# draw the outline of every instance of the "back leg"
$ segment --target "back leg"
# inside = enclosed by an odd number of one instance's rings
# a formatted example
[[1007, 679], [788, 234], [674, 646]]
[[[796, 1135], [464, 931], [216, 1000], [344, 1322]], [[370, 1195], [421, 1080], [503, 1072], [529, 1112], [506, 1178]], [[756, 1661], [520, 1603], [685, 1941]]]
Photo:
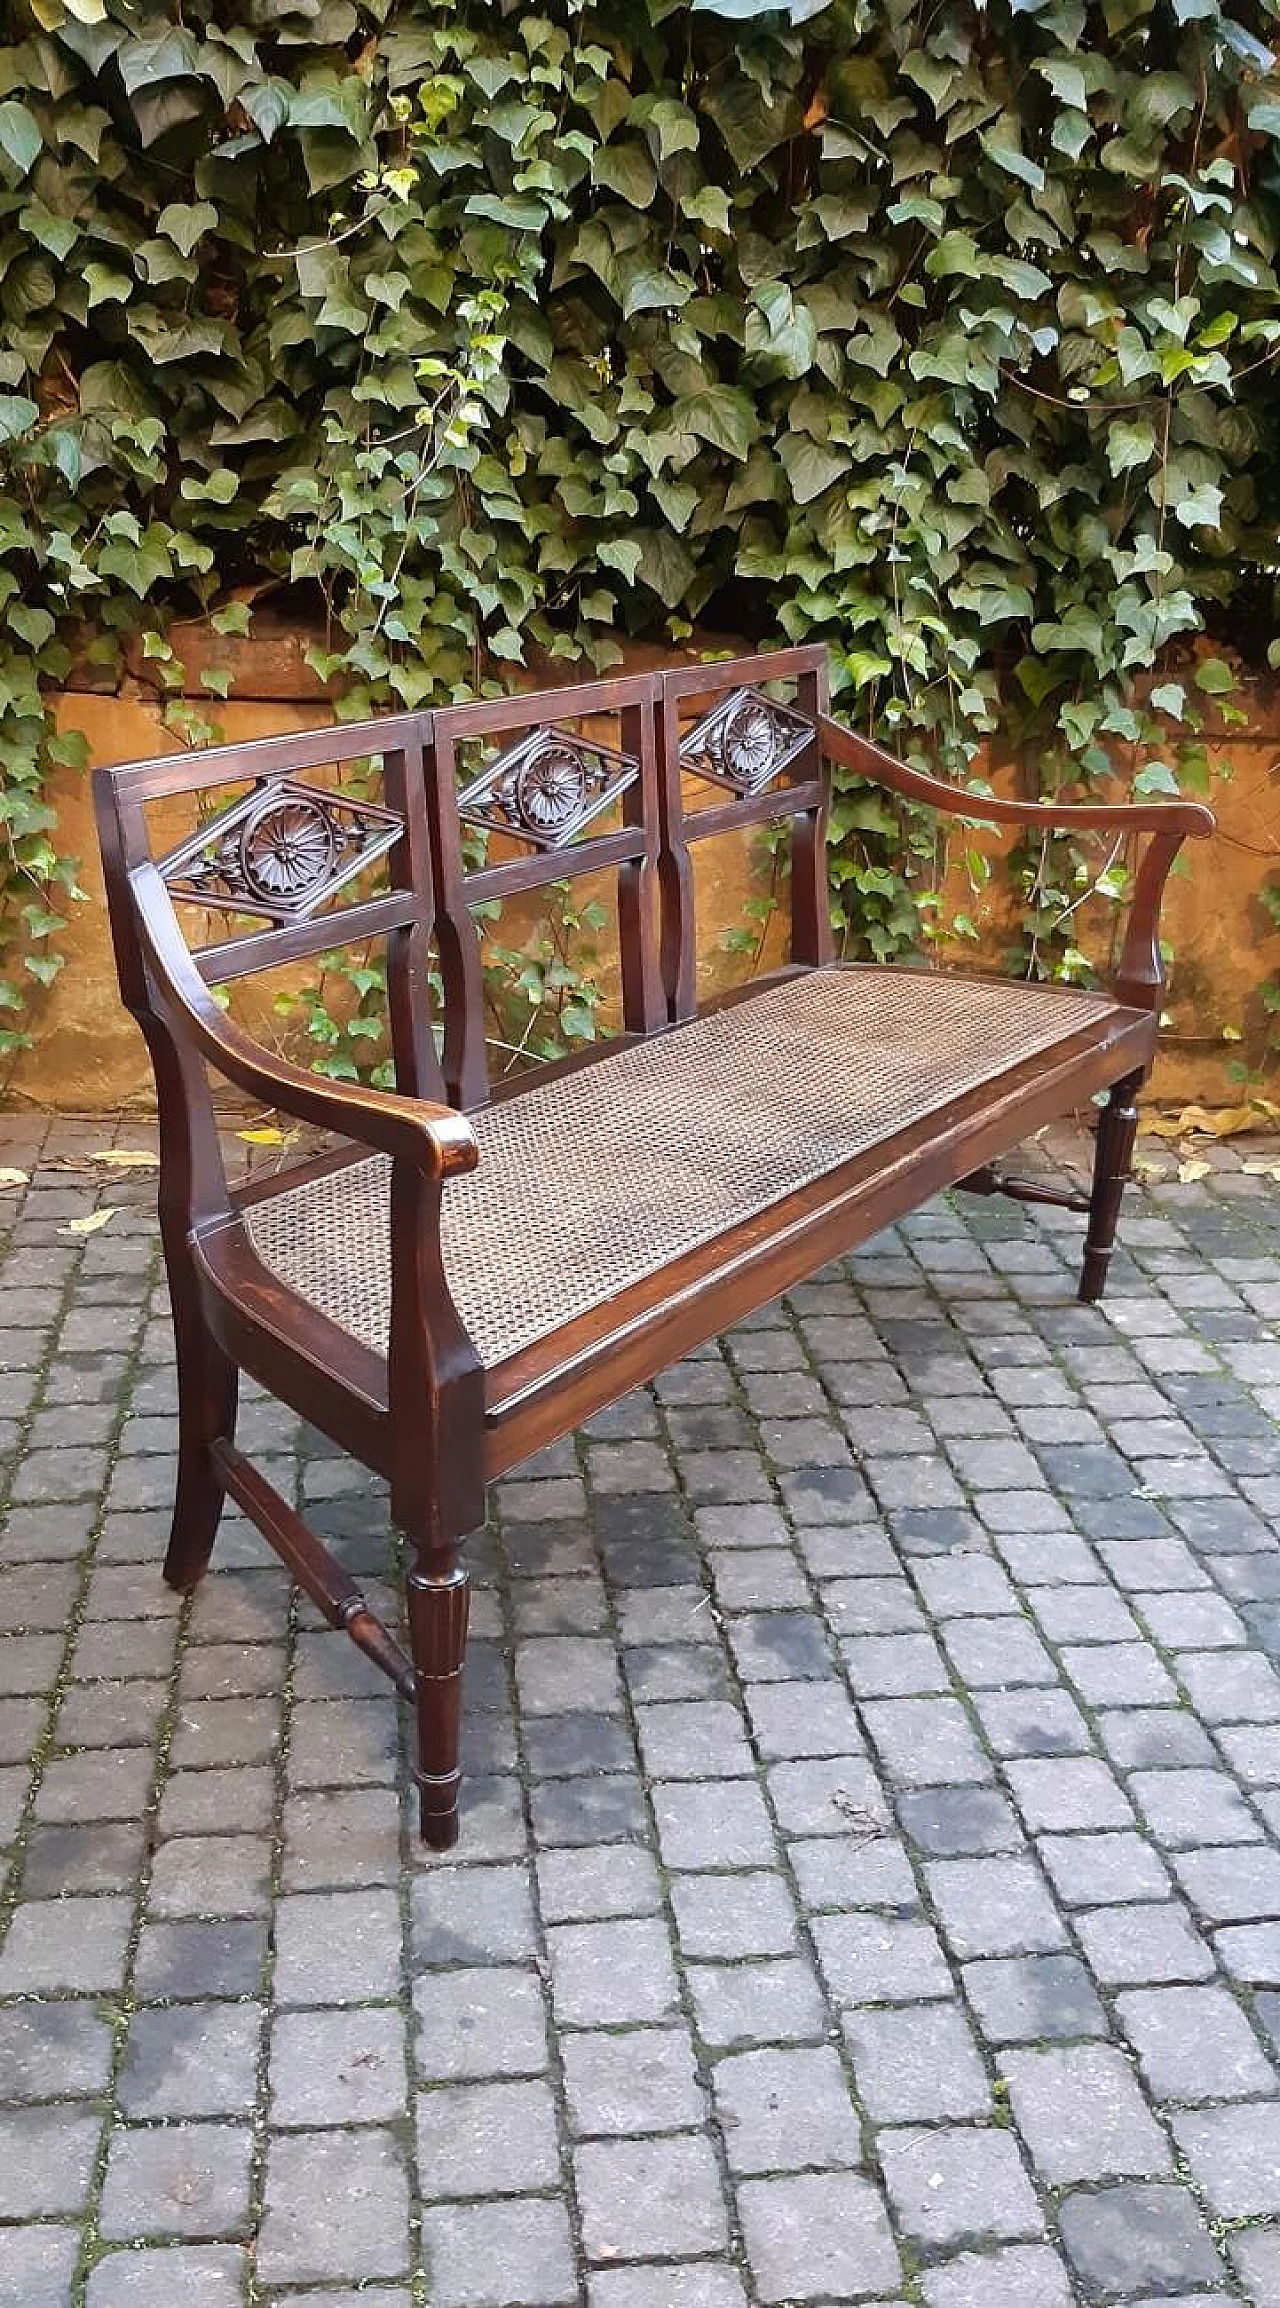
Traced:
[[212, 1443], [234, 1438], [238, 1387], [238, 1369], [207, 1330], [197, 1311], [179, 1308], [175, 1299], [175, 1338], [179, 1396], [178, 1476], [173, 1521], [164, 1567], [165, 1582], [182, 1593], [194, 1589], [208, 1567], [226, 1494], [209, 1455]]
[[1137, 1095], [1146, 1074], [1139, 1070], [1112, 1084], [1098, 1122], [1093, 1179], [1085, 1250], [1078, 1294], [1080, 1300], [1091, 1304], [1103, 1297], [1124, 1190], [1131, 1174], [1133, 1149], [1138, 1125]]

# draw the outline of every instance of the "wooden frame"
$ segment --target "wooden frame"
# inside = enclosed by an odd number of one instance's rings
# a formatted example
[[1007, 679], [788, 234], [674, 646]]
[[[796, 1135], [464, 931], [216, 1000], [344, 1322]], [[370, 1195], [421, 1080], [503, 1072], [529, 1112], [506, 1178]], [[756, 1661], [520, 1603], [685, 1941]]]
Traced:
[[[459, 1725], [468, 1600], [462, 1541], [483, 1520], [486, 1484], [692, 1347], [948, 1184], [1088, 1204], [1082, 1298], [1103, 1290], [1136, 1124], [1135, 1094], [1151, 1062], [1163, 977], [1157, 921], [1165, 879], [1183, 838], [1213, 831], [1212, 814], [1194, 804], [1065, 809], [971, 796], [910, 769], [829, 718], [824, 652], [808, 648], [339, 727], [95, 772], [95, 791], [121, 991], [151, 1047], [161, 1124], [160, 1222], [171, 1287], [180, 1397], [178, 1486], [165, 1577], [187, 1590], [208, 1566], [224, 1496], [234, 1496], [332, 1623], [343, 1627], [415, 1706], [421, 1831], [438, 1848], [457, 1835]], [[829, 761], [952, 815], [1145, 836], [1113, 1005], [1049, 1048], [772, 1205], [510, 1358], [485, 1369], [451, 1298], [440, 1247], [441, 1199], [478, 1158], [467, 1110], [523, 1092], [522, 1080], [490, 1089], [483, 1049], [479, 944], [470, 909], [477, 900], [602, 867], [617, 872], [625, 1040], [676, 1033], [696, 1012], [693, 848], [727, 828], [790, 820], [791, 959], [781, 976], [832, 966], [823, 845]], [[376, 1151], [390, 1159], [391, 1305], [387, 1354], [378, 1356], [289, 1289], [256, 1256], [241, 1214], [282, 1180], [231, 1193], [221, 1161], [208, 1068], [260, 1101], [340, 1136], [351, 1150], [318, 1159], [315, 1171]], [[236, 1394], [244, 1369], [389, 1481], [393, 1516], [408, 1541], [409, 1652], [375, 1618], [359, 1588], [235, 1444]], [[371, 934], [386, 935], [394, 1094], [321, 1079], [263, 1049], [222, 1012], [209, 987]], [[1087, 1199], [1005, 1179], [995, 1160], [1030, 1131], [1102, 1091], [1094, 1185]], [[145, 809], [159, 798], [231, 785], [250, 791], [166, 857], [152, 856]], [[309, 773], [376, 753], [383, 763], [383, 803], [353, 802], [306, 783]], [[254, 928], [193, 951], [178, 922], [174, 900], [239, 912], [250, 899]], [[465, 824], [508, 838], [515, 855], [466, 864]], [[386, 866], [387, 890], [325, 910], [377, 858]], [[443, 1058], [438, 1057], [427, 983], [433, 941], [444, 981]], [[458, 748], [491, 739], [498, 749], [458, 793]], [[687, 777], [722, 790], [703, 810], [686, 807]], [[596, 734], [606, 715], [618, 725], [617, 745]], [[619, 1044], [560, 1065], [597, 1064]], [[721, 1000], [751, 1000], [765, 979]]]

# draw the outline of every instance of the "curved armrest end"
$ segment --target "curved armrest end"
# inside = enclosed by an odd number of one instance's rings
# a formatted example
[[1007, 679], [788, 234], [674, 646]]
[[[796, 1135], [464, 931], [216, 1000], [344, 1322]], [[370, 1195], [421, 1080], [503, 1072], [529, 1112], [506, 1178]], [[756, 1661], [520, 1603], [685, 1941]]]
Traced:
[[921, 804], [947, 814], [978, 820], [1072, 830], [1135, 831], [1204, 839], [1217, 832], [1216, 816], [1205, 804], [1189, 801], [1076, 804], [1040, 803], [973, 794], [916, 769], [824, 714], [817, 721], [822, 749], [834, 761]]
[[203, 1057], [231, 1081], [261, 1102], [392, 1156], [406, 1158], [429, 1177], [445, 1178], [474, 1170], [479, 1160], [479, 1147], [467, 1117], [451, 1107], [319, 1077], [268, 1051], [226, 1016], [213, 999], [182, 938], [164, 882], [152, 863], [136, 867], [129, 876], [145, 963]]

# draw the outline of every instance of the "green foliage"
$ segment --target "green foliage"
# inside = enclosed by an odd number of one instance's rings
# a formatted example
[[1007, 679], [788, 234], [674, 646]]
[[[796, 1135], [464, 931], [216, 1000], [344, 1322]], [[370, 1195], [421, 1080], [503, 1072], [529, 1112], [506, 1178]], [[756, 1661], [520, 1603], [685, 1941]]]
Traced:
[[[342, 678], [345, 713], [468, 693], [507, 668], [573, 658], [607, 670], [625, 632], [683, 639], [696, 621], [756, 637], [827, 638], [842, 707], [910, 755], [964, 777], [995, 728], [1036, 749], [1044, 789], [1122, 781], [1156, 792], [1202, 776], [1197, 724], [1226, 694], [1222, 659], [1201, 663], [1197, 696], [1166, 675], [1140, 710], [1134, 692], [1179, 636], [1204, 628], [1264, 653], [1275, 626], [1280, 111], [1276, 0], [842, 0], [766, 10], [755, 0], [546, 0], [543, 7], [440, 0], [13, 0], [0, 73], [0, 806], [10, 838], [0, 928], [10, 952], [0, 1051], [20, 1038], [24, 981], [45, 979], [74, 870], [58, 853], [47, 795], [52, 768], [71, 759], [43, 707], [80, 649], [104, 672], [138, 629], [172, 699], [183, 682], [164, 635], [169, 618], [216, 610], [233, 633], [255, 586], [286, 581], [325, 606], [320, 672]], [[912, 941], [942, 868], [930, 831], [855, 786], [838, 797], [835, 897], [850, 949], [889, 955]], [[1039, 853], [1019, 859], [1029, 949], [1068, 973], [1084, 861]]]

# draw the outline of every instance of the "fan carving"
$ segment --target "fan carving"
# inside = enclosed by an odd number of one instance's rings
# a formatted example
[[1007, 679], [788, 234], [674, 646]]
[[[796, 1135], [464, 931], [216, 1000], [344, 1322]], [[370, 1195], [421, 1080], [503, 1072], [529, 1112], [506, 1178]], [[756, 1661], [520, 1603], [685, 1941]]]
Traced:
[[763, 790], [787, 768], [813, 738], [813, 724], [801, 714], [752, 689], [737, 689], [724, 698], [683, 737], [679, 751], [682, 768], [732, 789], [744, 798]]
[[261, 917], [280, 927], [305, 918], [391, 848], [404, 829], [400, 816], [374, 804], [316, 790], [290, 779], [265, 780], [160, 861], [160, 871], [174, 899], [235, 914]]
[[505, 833], [544, 851], [563, 847], [622, 796], [640, 773], [635, 757], [551, 728], [539, 727], [494, 758], [459, 794], [459, 811], [464, 822]]

